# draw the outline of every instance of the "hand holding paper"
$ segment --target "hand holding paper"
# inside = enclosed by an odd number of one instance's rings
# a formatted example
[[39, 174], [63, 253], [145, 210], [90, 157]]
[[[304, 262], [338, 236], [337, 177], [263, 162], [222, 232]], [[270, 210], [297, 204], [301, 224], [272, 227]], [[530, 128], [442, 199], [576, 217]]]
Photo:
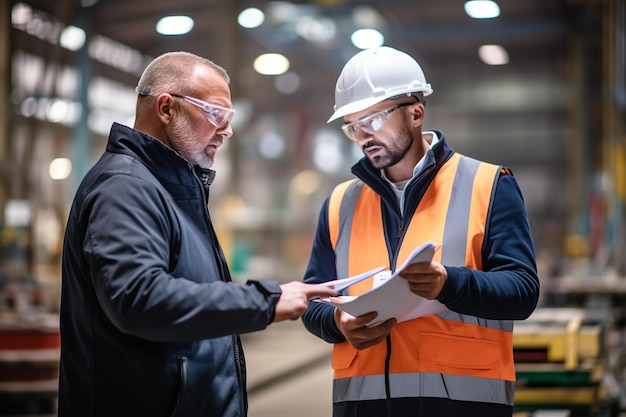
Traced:
[[[400, 322], [415, 318], [442, 312], [447, 309], [444, 305], [435, 300], [429, 300], [412, 293], [406, 280], [398, 277], [399, 273], [410, 264], [424, 262], [430, 262], [438, 246], [431, 242], [428, 242], [419, 246], [409, 255], [407, 259], [391, 276], [385, 283], [357, 297], [351, 297], [343, 296], [317, 299], [316, 301], [332, 305], [356, 317], [374, 311], [378, 313], [378, 317], [367, 325], [371, 327], [381, 323], [391, 318], [396, 318]], [[377, 272], [369, 271], [358, 276], [364, 279]], [[347, 281], [354, 285], [356, 276]]]

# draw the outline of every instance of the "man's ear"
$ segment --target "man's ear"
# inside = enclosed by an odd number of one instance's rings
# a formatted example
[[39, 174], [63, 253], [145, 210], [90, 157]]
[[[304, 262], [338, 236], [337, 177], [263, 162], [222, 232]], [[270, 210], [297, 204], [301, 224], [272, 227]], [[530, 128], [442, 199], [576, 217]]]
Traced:
[[414, 125], [420, 125], [423, 123], [424, 115], [425, 107], [424, 109], [424, 104], [420, 102], [416, 102], [411, 108], [411, 113], [412, 119], [411, 119]]
[[168, 94], [162, 94], [157, 97], [156, 104], [155, 103], [158, 117], [163, 124], [169, 124], [172, 119], [172, 106], [173, 98]]

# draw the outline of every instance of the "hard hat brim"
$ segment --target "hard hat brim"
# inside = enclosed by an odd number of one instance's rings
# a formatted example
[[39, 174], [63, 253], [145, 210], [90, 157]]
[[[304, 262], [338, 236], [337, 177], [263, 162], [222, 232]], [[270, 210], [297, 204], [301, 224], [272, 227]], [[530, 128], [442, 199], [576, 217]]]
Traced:
[[[335, 111], [327, 121], [329, 123], [343, 116], [364, 110], [371, 106], [388, 99], [397, 96], [397, 94], [392, 94], [375, 97], [371, 97], [346, 104]], [[427, 84], [427, 88], [423, 90], [418, 90], [401, 93], [409, 95], [416, 92], [422, 92], [424, 96], [431, 95], [433, 91], [429, 84]]]
[[361, 100], [347, 104], [341, 107], [334, 112], [328, 120], [327, 123], [331, 122], [346, 115], [358, 112], [367, 109], [367, 108], [387, 99], [389, 97], [373, 97]]

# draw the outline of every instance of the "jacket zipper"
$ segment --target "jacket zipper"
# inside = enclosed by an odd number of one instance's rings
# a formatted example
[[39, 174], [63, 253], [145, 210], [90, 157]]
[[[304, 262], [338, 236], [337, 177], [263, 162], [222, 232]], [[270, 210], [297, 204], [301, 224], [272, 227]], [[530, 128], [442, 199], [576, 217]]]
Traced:
[[219, 244], [216, 238], [216, 235], [212, 223], [208, 207], [209, 195], [209, 188], [211, 184], [211, 179], [209, 174], [205, 172], [197, 173], [192, 167], [191, 169], [194, 174], [201, 184], [201, 192], [203, 197], [205, 218], [210, 235], [213, 237], [213, 244], [214, 254], [217, 260], [218, 266], [220, 270], [221, 280], [224, 281], [228, 281], [222, 258], [220, 255]]
[[233, 342], [235, 349], [235, 356], [236, 368], [239, 386], [241, 392], [240, 399], [240, 404], [242, 412], [242, 416], [247, 414], [246, 382], [244, 379], [242, 367], [240, 346], [239, 342], [239, 338], [237, 336], [233, 336]]
[[[386, 338], [386, 345], [387, 349], [384, 366], [385, 396], [386, 394], [386, 417], [393, 417], [393, 413], [390, 388], [390, 364], [392, 352], [392, 347], [391, 332]], [[400, 220], [396, 235], [397, 242], [396, 249], [393, 254], [393, 258], [390, 266], [393, 266], [393, 270], [395, 271], [397, 260], [400, 250], [401, 243], [404, 237], [405, 232], [403, 215], [400, 212]]]
[[[222, 281], [229, 281], [228, 277], [225, 270], [224, 265], [215, 232], [212, 223], [208, 207], [209, 195], [209, 188], [211, 183], [211, 179], [208, 173], [202, 172], [198, 175], [192, 167], [192, 171], [200, 182], [204, 205], [205, 218], [207, 223], [207, 227], [214, 240], [213, 245], [219, 268]], [[243, 373], [239, 340], [238, 336], [233, 335], [232, 339], [237, 376], [237, 380], [241, 394], [239, 397], [240, 401], [241, 415], [247, 415], [246, 382]]]

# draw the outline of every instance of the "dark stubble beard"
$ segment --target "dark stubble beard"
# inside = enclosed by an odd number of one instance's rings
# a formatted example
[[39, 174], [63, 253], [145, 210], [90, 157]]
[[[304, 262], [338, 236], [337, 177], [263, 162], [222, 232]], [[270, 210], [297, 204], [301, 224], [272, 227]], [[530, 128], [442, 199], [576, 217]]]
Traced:
[[370, 142], [362, 148], [365, 148], [373, 143], [384, 148], [385, 152], [381, 155], [369, 158], [373, 166], [378, 169], [384, 169], [395, 165], [401, 161], [409, 152], [414, 142], [413, 133], [403, 125], [402, 128], [392, 142], [391, 146], [373, 142]]

